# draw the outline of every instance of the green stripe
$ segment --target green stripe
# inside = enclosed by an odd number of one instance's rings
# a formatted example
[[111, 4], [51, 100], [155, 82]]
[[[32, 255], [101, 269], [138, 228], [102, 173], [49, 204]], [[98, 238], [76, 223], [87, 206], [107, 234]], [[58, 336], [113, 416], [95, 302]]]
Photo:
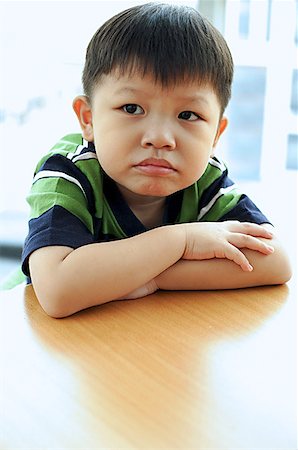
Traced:
[[200, 221], [217, 221], [223, 216], [236, 206], [242, 194], [235, 188], [230, 192], [219, 197], [211, 208], [205, 215], [201, 217]]
[[14, 271], [7, 275], [0, 283], [0, 291], [3, 291], [12, 289], [22, 283], [26, 283], [26, 277], [23, 273], [20, 267]]
[[102, 225], [102, 230], [103, 234], [109, 234], [114, 236], [119, 239], [127, 237], [118, 223], [105, 197], [103, 200], [104, 204], [104, 206], [103, 204], [104, 211], [102, 219], [103, 220]]
[[70, 134], [66, 136], [65, 136], [57, 143], [52, 147], [51, 151], [60, 152], [60, 151], [67, 152], [74, 152], [76, 149], [78, 145], [83, 145], [83, 139], [81, 134]]
[[212, 184], [215, 181], [221, 176], [223, 172], [218, 168], [210, 164], [209, 163], [207, 167], [201, 178], [194, 184], [187, 188], [184, 192], [181, 210], [178, 220], [179, 223], [192, 222], [197, 221], [198, 214], [198, 210], [202, 195]]
[[123, 238], [127, 237], [126, 235], [118, 223], [103, 193], [103, 173], [101, 168], [97, 159], [91, 159], [89, 160], [79, 160], [75, 163], [78, 168], [84, 173], [93, 189], [94, 198], [95, 204], [95, 216], [103, 220], [102, 225], [102, 232], [103, 234], [115, 236], [115, 238]]
[[180, 213], [178, 218], [178, 222], [181, 223], [193, 222], [197, 220], [198, 210], [198, 188], [197, 183], [193, 185], [192, 185], [185, 190], [183, 196], [182, 204]]
[[221, 169], [216, 167], [209, 163], [204, 173], [197, 183], [198, 184], [199, 198], [199, 203], [203, 194], [212, 184], [214, 182], [219, 178], [222, 176], [223, 172]]
[[93, 221], [87, 206], [87, 201], [83, 193], [79, 187], [73, 183], [64, 179], [57, 177], [51, 177], [38, 180], [33, 185], [27, 200], [31, 208], [30, 220], [38, 217], [56, 205], [63, 207], [82, 221], [91, 233], [93, 233]]
[[75, 152], [78, 146], [79, 145], [83, 145], [83, 142], [82, 135], [78, 134], [71, 134], [64, 137], [56, 144], [52, 147], [51, 151], [41, 158], [36, 167], [35, 174], [40, 170], [40, 168], [46, 161], [48, 159], [53, 155], [59, 154], [66, 157], [68, 153], [73, 152]]
[[78, 160], [75, 164], [79, 169], [86, 177], [91, 185], [94, 196], [95, 209], [95, 213], [96, 217], [101, 218], [103, 217], [103, 205], [102, 201], [103, 193], [103, 178], [99, 163], [97, 159], [91, 159], [87, 160]]

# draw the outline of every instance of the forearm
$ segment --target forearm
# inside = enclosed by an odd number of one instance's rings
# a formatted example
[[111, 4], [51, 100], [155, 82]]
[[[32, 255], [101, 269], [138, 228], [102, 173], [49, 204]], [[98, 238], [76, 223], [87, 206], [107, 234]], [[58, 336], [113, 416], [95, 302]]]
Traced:
[[[172, 265], [181, 258], [184, 250], [184, 233], [181, 226], [169, 226], [159, 228], [128, 239], [117, 241], [87, 245], [74, 250], [64, 247], [42, 248], [31, 255], [29, 263], [34, 287], [39, 301], [48, 314], [57, 317], [63, 317], [88, 307], [98, 305], [122, 297], [144, 285]], [[43, 259], [46, 254], [46, 264], [40, 264]]]
[[291, 276], [291, 271], [288, 259], [285, 253], [282, 249], [279, 244], [275, 243], [275, 252], [270, 255], [263, 255], [257, 252], [249, 250], [242, 250], [254, 268], [253, 272], [246, 272], [233, 262], [226, 259], [214, 259], [199, 261], [191, 261], [181, 260], [155, 278], [156, 283], [159, 289], [170, 290], [204, 290], [231, 289], [265, 285], [282, 284], [288, 281]]
[[[262, 258], [263, 254], [272, 253], [273, 249], [270, 245], [272, 236], [265, 228], [257, 225], [237, 222], [219, 223], [195, 223], [171, 225], [157, 228], [130, 238], [110, 242], [90, 244], [76, 249], [61, 246], [45, 247], [35, 251], [29, 258], [29, 269], [34, 288], [40, 303], [46, 312], [53, 317], [64, 317], [86, 308], [121, 298], [133, 298], [154, 291], [157, 287], [164, 289], [212, 289], [240, 287], [262, 284], [266, 284], [266, 260], [269, 272], [275, 264], [270, 263], [272, 255]], [[280, 264], [279, 252], [274, 252], [274, 260]], [[256, 267], [251, 276], [247, 276], [251, 270], [249, 262]], [[248, 253], [250, 261], [245, 257], [245, 248], [254, 250]]]

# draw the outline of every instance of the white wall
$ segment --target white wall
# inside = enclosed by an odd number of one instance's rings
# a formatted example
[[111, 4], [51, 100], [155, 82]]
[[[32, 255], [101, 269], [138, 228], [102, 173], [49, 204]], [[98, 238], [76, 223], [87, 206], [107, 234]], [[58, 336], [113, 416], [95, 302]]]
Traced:
[[[39, 157], [46, 153], [62, 136], [79, 130], [71, 105], [74, 96], [81, 93], [81, 75], [87, 46], [92, 36], [102, 23], [116, 13], [128, 7], [147, 2], [143, 0], [126, 0], [122, 1], [0, 1], [0, 154], [0, 211], [13, 210], [27, 211], [25, 197], [30, 187], [33, 171]], [[195, 7], [196, 1], [163, 1], [167, 3], [183, 3]]]

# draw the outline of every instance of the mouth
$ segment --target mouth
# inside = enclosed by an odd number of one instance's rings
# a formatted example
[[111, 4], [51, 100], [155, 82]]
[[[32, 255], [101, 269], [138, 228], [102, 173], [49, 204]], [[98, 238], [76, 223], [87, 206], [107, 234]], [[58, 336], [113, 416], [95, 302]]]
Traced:
[[167, 175], [173, 173], [177, 171], [173, 167], [167, 160], [155, 158], [148, 158], [135, 165], [134, 167], [144, 173], [150, 175]]

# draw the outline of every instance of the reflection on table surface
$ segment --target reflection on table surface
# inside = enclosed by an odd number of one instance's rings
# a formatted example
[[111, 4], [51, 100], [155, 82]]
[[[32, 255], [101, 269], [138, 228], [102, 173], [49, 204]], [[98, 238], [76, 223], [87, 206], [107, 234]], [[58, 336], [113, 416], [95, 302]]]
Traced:
[[296, 291], [295, 284], [292, 280], [289, 285], [226, 291], [188, 292], [159, 292], [141, 300], [115, 302], [83, 311], [65, 319], [52, 319], [40, 308], [31, 285], [0, 294], [1, 335], [1, 403], [0, 448], [4, 450], [16, 449], [123, 448], [132, 449], [189, 448], [244, 449], [296, 449]]

